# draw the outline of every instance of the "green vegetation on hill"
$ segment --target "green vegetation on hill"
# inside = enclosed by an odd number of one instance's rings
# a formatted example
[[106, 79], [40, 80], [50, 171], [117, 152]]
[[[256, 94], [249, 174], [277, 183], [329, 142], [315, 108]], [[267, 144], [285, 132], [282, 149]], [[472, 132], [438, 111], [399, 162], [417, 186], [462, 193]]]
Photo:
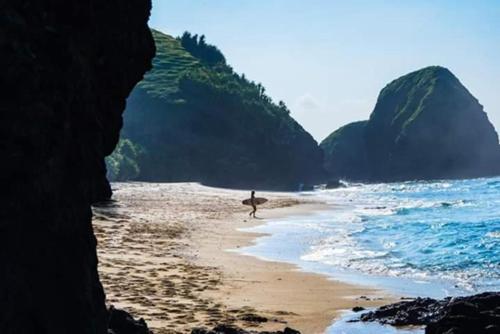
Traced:
[[157, 55], [153, 62], [153, 68], [138, 85], [129, 97], [122, 136], [148, 151], [137, 160], [140, 170], [137, 179], [155, 181], [196, 181], [219, 186], [294, 189], [301, 183], [309, 184], [318, 181], [322, 176], [322, 153], [313, 138], [289, 115], [289, 111], [283, 101], [276, 104], [266, 95], [263, 87], [234, 72], [218, 49], [206, 43], [204, 37], [193, 36], [187, 33], [177, 39], [154, 30], [153, 33], [157, 47]]
[[219, 64], [225, 64], [226, 62], [225, 58], [221, 51], [216, 47], [205, 42], [205, 36], [192, 35], [188, 32], [185, 32], [182, 37], [178, 38], [183, 48], [187, 51], [194, 57], [201, 61], [210, 65]]
[[151, 30], [155, 41], [157, 50], [156, 55], [153, 61], [153, 70], [149, 71], [141, 82], [136, 87], [143, 90], [153, 97], [173, 100], [176, 93], [178, 93], [179, 81], [184, 75], [195, 69], [202, 69], [203, 67], [199, 60], [186, 51], [178, 40], [172, 37], [161, 33], [155, 30]]
[[144, 151], [140, 146], [133, 143], [127, 139], [120, 139], [120, 140], [112, 155], [106, 157], [107, 177], [111, 180], [115, 180], [126, 181], [135, 179], [139, 175], [140, 171], [138, 161], [144, 153]]
[[[499, 172], [500, 152], [497, 134], [480, 104], [450, 71], [444, 67], [432, 66], [406, 75], [390, 83], [381, 91], [374, 110], [362, 131], [339, 133], [322, 144], [325, 154], [326, 167], [331, 176], [345, 176], [352, 179], [375, 180], [398, 180], [470, 177], [495, 174]], [[356, 161], [345, 154], [349, 147], [366, 155], [366, 162]], [[367, 166], [363, 175], [358, 174], [360, 163]], [[340, 145], [343, 150], [331, 150], [336, 145]], [[351, 170], [355, 171], [344, 175], [337, 174]]]

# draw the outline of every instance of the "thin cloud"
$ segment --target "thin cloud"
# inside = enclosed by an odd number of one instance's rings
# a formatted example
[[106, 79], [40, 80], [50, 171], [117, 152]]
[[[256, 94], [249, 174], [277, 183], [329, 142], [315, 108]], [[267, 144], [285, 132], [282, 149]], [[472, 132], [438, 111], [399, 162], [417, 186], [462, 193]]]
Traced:
[[315, 97], [308, 93], [306, 93], [298, 98], [296, 101], [295, 106], [299, 109], [307, 111], [317, 111], [321, 109], [321, 105], [317, 100]]

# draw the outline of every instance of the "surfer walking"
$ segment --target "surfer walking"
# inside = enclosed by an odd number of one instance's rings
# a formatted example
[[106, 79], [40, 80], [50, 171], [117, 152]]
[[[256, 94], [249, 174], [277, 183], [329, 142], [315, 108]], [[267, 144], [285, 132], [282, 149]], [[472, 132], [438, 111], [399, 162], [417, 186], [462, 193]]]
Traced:
[[251, 191], [251, 197], [246, 199], [242, 201], [242, 204], [245, 205], [251, 206], [253, 210], [249, 213], [249, 216], [253, 216], [253, 218], [257, 218], [256, 216], [257, 206], [266, 203], [268, 200], [266, 198], [260, 197], [256, 197], [255, 195], [255, 191]]
[[250, 203], [253, 209], [249, 214], [249, 216], [254, 216], [252, 217], [256, 218], [255, 216], [257, 209], [257, 205], [255, 197], [255, 191], [252, 190], [251, 192]]

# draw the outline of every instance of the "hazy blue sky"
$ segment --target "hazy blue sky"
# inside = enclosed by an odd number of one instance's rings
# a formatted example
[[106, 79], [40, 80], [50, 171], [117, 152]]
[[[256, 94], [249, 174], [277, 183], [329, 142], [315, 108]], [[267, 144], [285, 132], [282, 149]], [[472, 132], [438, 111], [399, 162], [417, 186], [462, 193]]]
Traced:
[[207, 41], [219, 47], [235, 70], [264, 85], [268, 93], [275, 101], [282, 100], [290, 107], [293, 115], [317, 140], [321, 140], [338, 127], [352, 121], [367, 119], [373, 108], [379, 92], [388, 82], [404, 74], [429, 65], [441, 65], [449, 68], [481, 102], [496, 128], [500, 131], [500, 0], [437, 0], [347, 0], [343, 1], [325, 0], [153, 0], [153, 9], [150, 26], [176, 36], [185, 31], [206, 35]]

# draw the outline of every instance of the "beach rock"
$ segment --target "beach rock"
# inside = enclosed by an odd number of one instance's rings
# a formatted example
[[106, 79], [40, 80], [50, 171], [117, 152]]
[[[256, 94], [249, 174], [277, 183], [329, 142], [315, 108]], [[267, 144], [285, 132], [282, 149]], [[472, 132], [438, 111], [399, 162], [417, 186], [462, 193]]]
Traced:
[[272, 332], [266, 331], [249, 331], [239, 328], [233, 326], [225, 325], [219, 325], [211, 330], [203, 328], [196, 328], [191, 331], [191, 334], [300, 334], [300, 332], [291, 328], [287, 327], [282, 331], [276, 331]]
[[498, 143], [498, 135], [479, 102], [447, 68], [432, 66], [408, 74], [389, 83], [381, 92], [369, 120], [349, 124], [332, 133], [320, 145], [325, 155], [325, 167], [329, 173], [329, 177], [363, 181], [394, 181], [423, 179], [462, 178], [495, 175], [500, 174], [500, 147]]
[[374, 311], [369, 312], [361, 316], [361, 321], [377, 321], [381, 323], [397, 326], [406, 325], [423, 325], [427, 324], [438, 316], [443, 307], [449, 300], [438, 301], [430, 298], [418, 298], [411, 301], [405, 301], [381, 307]]
[[106, 334], [108, 318], [104, 292], [99, 279], [97, 268], [96, 240], [93, 233], [91, 204], [109, 197], [111, 193], [105, 174], [104, 157], [112, 152], [118, 139], [126, 97], [148, 68], [154, 53], [154, 45], [147, 23], [151, 6], [148, 0], [119, 1], [109, 0], [64, 1], [60, 0], [5, 0], [0, 2], [0, 46], [2, 57], [0, 116], [0, 144], [2, 155], [0, 167], [1, 200], [0, 224], [0, 334]]
[[365, 309], [364, 307], [356, 306], [352, 308], [352, 311], [355, 312], [359, 312], [365, 310]]
[[437, 300], [429, 298], [420, 298], [410, 301], [405, 301], [381, 307], [374, 311], [362, 315], [360, 319], [363, 321], [376, 321], [385, 324], [397, 326], [427, 326], [425, 334], [436, 334], [489, 333], [499, 328], [500, 320], [500, 292], [488, 292], [472, 296], [452, 298], [446, 298], [442, 300]]
[[258, 314], [249, 313], [248, 314], [244, 314], [239, 317], [239, 319], [245, 321], [250, 322], [254, 322], [258, 323], [267, 322], [268, 320], [268, 319], [262, 316], [256, 315]]
[[108, 311], [109, 318], [108, 327], [108, 334], [152, 334], [147, 325], [144, 319], [135, 320], [132, 315], [125, 311], [117, 309], [111, 306]]
[[300, 334], [300, 332], [296, 330], [292, 329], [288, 327], [286, 327], [283, 332], [283, 334]]

